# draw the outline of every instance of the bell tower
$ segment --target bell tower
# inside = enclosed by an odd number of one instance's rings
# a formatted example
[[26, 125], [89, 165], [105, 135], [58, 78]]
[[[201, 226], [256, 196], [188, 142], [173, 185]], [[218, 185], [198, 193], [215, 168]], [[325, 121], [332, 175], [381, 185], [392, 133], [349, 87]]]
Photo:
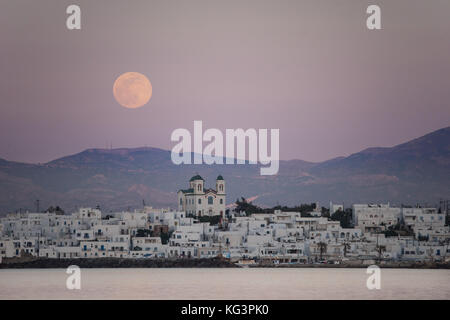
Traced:
[[221, 174], [219, 175], [216, 180], [216, 188], [217, 194], [225, 194], [225, 181]]
[[196, 194], [203, 194], [204, 192], [204, 182], [203, 178], [199, 175], [196, 175], [190, 179], [190, 186], [193, 190], [193, 193]]

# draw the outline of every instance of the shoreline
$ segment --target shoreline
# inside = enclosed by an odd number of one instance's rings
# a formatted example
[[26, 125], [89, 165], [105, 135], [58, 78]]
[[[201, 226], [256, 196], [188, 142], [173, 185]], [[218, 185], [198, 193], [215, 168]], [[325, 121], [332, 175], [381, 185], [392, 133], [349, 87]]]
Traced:
[[0, 265], [0, 269], [23, 269], [28, 268], [33, 269], [66, 268], [72, 265], [78, 266], [81, 268], [239, 268], [235, 264], [227, 260], [215, 258], [207, 259], [144, 259], [122, 258], [88, 258], [66, 259], [59, 259], [37, 258], [24, 261], [4, 261]]
[[[121, 258], [94, 258], [60, 259], [38, 258], [30, 259], [4, 259], [0, 265], [0, 269], [37, 269], [66, 268], [72, 265], [76, 265], [82, 268], [342, 268], [346, 269], [367, 268], [369, 264], [358, 263], [332, 264], [281, 264], [275, 265], [262, 263], [244, 266], [240, 266], [230, 260], [221, 258], [189, 259], [185, 258], [181, 259], [143, 259]], [[450, 269], [450, 262], [412, 262], [404, 261], [402, 262], [391, 262], [373, 263], [381, 268], [404, 269]]]

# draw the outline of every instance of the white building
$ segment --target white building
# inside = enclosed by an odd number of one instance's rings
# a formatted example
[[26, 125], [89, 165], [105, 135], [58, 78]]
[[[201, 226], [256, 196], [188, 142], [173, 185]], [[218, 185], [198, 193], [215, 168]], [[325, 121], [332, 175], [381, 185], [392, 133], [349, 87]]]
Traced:
[[329, 208], [330, 212], [330, 216], [336, 212], [337, 211], [342, 211], [343, 213], [344, 209], [344, 205], [342, 204], [334, 204], [331, 202], [330, 201], [330, 206]]
[[400, 222], [401, 218], [401, 209], [397, 207], [392, 207], [388, 204], [353, 204], [353, 220], [355, 227], [359, 228], [364, 232], [369, 232], [373, 231], [386, 230], [389, 226], [393, 226]]
[[216, 180], [216, 190], [212, 189], [206, 189], [204, 180], [201, 176], [197, 175], [190, 179], [189, 184], [189, 189], [178, 191], [178, 207], [179, 211], [185, 211], [187, 215], [190, 215], [198, 217], [203, 216], [219, 216], [223, 217], [225, 213], [226, 194], [225, 191], [225, 181], [221, 175], [218, 176]]
[[428, 227], [432, 228], [437, 227], [443, 227], [445, 224], [445, 214], [439, 213], [436, 208], [402, 208], [402, 218], [405, 225], [413, 229], [416, 227]]
[[[357, 262], [374, 260], [443, 261], [450, 259], [450, 228], [445, 223], [445, 214], [440, 214], [435, 208], [393, 208], [388, 205], [353, 205], [355, 228], [342, 228], [339, 221], [332, 221], [325, 217], [302, 217], [301, 212], [284, 212], [277, 210], [273, 213], [258, 213], [243, 217], [233, 217], [229, 223], [214, 225], [191, 216], [220, 215], [225, 209], [225, 183], [220, 175], [216, 181], [216, 190], [205, 190], [203, 178], [196, 176], [190, 180], [191, 190], [179, 192], [179, 211], [147, 207], [133, 212], [120, 212], [102, 215], [99, 209], [83, 208], [69, 216], [52, 213], [22, 213], [0, 218], [0, 258], [4, 262], [11, 258], [35, 256], [45, 258], [67, 259], [72, 258], [166, 258], [177, 257], [210, 258], [220, 255], [235, 261], [242, 259], [258, 259], [263, 263], [273, 263], [278, 264], [312, 262], [320, 260]], [[398, 223], [402, 224], [401, 233], [380, 232]], [[213, 197], [212, 204], [208, 204], [209, 196]]]

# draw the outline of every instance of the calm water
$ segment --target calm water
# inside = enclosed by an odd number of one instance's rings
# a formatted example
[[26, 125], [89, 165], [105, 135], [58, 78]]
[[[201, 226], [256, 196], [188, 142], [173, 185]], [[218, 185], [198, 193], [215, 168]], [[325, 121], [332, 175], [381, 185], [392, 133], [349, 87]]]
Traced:
[[0, 299], [450, 299], [450, 270], [381, 269], [381, 290], [368, 290], [366, 286], [367, 275], [365, 269], [290, 269], [81, 269], [81, 290], [66, 290], [66, 280], [68, 276], [63, 269], [44, 269], [0, 270]]

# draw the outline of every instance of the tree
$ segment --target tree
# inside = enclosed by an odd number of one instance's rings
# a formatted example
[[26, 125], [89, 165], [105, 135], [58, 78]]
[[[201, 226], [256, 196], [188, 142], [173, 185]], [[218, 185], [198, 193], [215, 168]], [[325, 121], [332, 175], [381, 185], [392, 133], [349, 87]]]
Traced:
[[330, 218], [330, 210], [328, 208], [322, 207], [321, 210], [321, 216], [323, 217]]
[[138, 237], [147, 237], [151, 235], [151, 231], [148, 229], [138, 229], [136, 235]]
[[171, 235], [170, 231], [169, 233], [161, 232], [160, 234], [161, 242], [162, 244], [166, 244], [168, 243], [171, 236]]
[[322, 260], [323, 254], [326, 253], [327, 249], [327, 244], [324, 242], [319, 242], [318, 245], [320, 256], [320, 260]]
[[331, 220], [335, 221], [339, 221], [342, 228], [350, 228], [351, 226], [351, 222], [352, 214], [351, 210], [347, 209], [344, 211], [343, 211], [340, 209], [339, 209], [331, 215]]
[[386, 246], [382, 245], [377, 245], [378, 256], [378, 260], [382, 260], [381, 259], [382, 254], [386, 251]]
[[393, 237], [398, 236], [398, 233], [395, 231], [394, 231], [392, 227], [389, 227], [388, 230], [387, 230], [380, 232], [386, 236], [384, 237]]
[[211, 224], [212, 225], [217, 225], [219, 224], [221, 220], [221, 216], [219, 215], [215, 215], [217, 216], [202, 216], [198, 217], [198, 220], [201, 222], [206, 222]]
[[350, 242], [345, 241], [344, 244], [344, 257], [348, 256], [347, 255], [348, 249], [349, 251], [351, 247], [349, 243]]
[[50, 213], [54, 213], [58, 215], [63, 215], [65, 213], [63, 209], [59, 206], [58, 205], [54, 207], [52, 206], [51, 206], [44, 212]]
[[237, 199], [235, 203], [236, 204], [236, 208], [235, 211], [238, 212], [245, 211], [246, 215], [248, 216], [254, 213], [263, 212], [263, 211], [261, 208], [257, 206], [252, 204], [252, 202], [247, 202], [247, 200], [243, 197], [241, 197], [241, 200]]

